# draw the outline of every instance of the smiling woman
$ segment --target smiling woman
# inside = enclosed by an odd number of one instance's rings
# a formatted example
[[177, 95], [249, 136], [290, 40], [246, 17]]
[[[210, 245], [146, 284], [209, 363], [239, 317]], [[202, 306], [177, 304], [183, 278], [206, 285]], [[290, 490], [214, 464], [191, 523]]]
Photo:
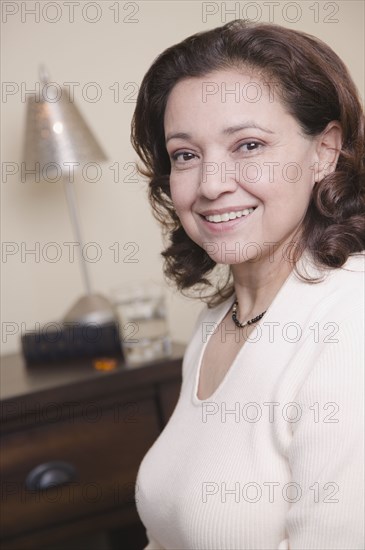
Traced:
[[[357, 92], [344, 64], [328, 46], [312, 36], [273, 25], [237, 21], [190, 37], [159, 55], [142, 81], [132, 125], [132, 142], [145, 167], [140, 170], [149, 180], [149, 196], [154, 212], [171, 239], [164, 253], [166, 274], [182, 290], [197, 288], [208, 304], [197, 321], [183, 364], [183, 383], [178, 403], [166, 428], [144, 458], [137, 479], [137, 506], [150, 540], [147, 548], [252, 549], [359, 549], [363, 547], [363, 415], [364, 251], [365, 247], [364, 118]], [[228, 276], [214, 284], [209, 278], [223, 264]], [[265, 406], [271, 406], [269, 418], [261, 413]], [[242, 403], [248, 421], [242, 423]]]
[[[250, 269], [258, 276], [258, 264], [264, 265], [271, 252], [265, 243], [275, 243], [275, 256], [282, 256], [284, 246], [293, 241], [306, 213], [315, 180], [320, 178], [320, 168], [325, 165], [335, 167], [341, 146], [341, 130], [338, 122], [330, 122], [323, 133], [314, 139], [305, 135], [296, 119], [287, 111], [278, 95], [271, 98], [257, 72], [226, 69], [210, 73], [206, 76], [184, 79], [175, 85], [168, 97], [164, 118], [165, 131], [168, 137], [166, 144], [171, 161], [170, 182], [171, 199], [180, 221], [190, 239], [204, 250], [213, 241], [218, 245], [209, 256], [217, 263], [227, 263], [227, 250], [233, 251], [236, 243], [254, 242], [256, 246], [247, 254], [246, 261], [257, 259], [257, 249], [261, 250], [260, 261], [244, 264], [244, 274]], [[250, 102], [235, 94], [227, 94], [223, 101], [219, 93], [202, 102], [202, 89], [207, 79], [218, 84], [219, 90], [224, 86], [234, 91], [236, 83], [245, 86], [253, 81], [263, 90], [258, 101]], [[243, 268], [233, 264], [242, 264], [241, 254], [229, 261], [233, 275]], [[178, 128], [188, 128], [188, 132], [173, 133]], [[242, 213], [237, 219], [235, 212]], [[244, 119], [241, 124], [233, 124]]]

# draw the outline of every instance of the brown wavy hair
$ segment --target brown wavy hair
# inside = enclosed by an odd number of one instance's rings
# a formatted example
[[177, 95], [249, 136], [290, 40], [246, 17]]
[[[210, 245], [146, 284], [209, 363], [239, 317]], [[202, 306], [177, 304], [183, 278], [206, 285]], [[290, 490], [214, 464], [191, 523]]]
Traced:
[[[131, 142], [143, 164], [138, 171], [149, 180], [149, 197], [155, 218], [160, 222], [168, 239], [167, 248], [163, 251], [165, 276], [173, 281], [179, 290], [214, 288], [213, 293], [204, 297], [212, 307], [234, 293], [230, 270], [225, 278], [213, 284], [211, 280], [216, 264], [205, 251], [188, 237], [175, 211], [171, 198], [169, 179], [171, 164], [165, 145], [164, 124], [164, 113], [169, 94], [176, 83], [185, 77], [203, 77], [216, 70], [247, 67], [256, 70], [278, 84], [283, 103], [288, 111], [298, 121], [305, 135], [314, 136], [320, 134], [330, 121], [340, 121], [343, 141], [335, 171], [326, 175], [321, 181], [315, 183], [293, 256], [294, 265], [304, 249], [310, 251], [315, 265], [321, 268], [340, 268], [350, 255], [365, 250], [364, 115], [356, 87], [345, 65], [329, 46], [313, 36], [272, 24], [256, 23], [245, 20], [235, 20], [217, 28], [195, 34], [167, 49], [156, 58], [144, 77], [139, 92], [132, 122]], [[309, 283], [320, 281], [297, 274]]]

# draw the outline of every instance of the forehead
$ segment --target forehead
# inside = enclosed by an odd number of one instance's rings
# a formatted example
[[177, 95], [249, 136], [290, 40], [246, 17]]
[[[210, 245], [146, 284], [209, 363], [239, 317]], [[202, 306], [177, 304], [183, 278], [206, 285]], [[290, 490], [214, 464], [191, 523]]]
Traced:
[[265, 119], [269, 116], [273, 120], [289, 114], [283, 104], [280, 94], [280, 89], [278, 85], [253, 70], [230, 69], [212, 72], [202, 77], [190, 77], [180, 80], [173, 88], [168, 97], [164, 118], [165, 127], [166, 131], [172, 126], [188, 120], [198, 123], [214, 119], [218, 122], [237, 116], [250, 118]]

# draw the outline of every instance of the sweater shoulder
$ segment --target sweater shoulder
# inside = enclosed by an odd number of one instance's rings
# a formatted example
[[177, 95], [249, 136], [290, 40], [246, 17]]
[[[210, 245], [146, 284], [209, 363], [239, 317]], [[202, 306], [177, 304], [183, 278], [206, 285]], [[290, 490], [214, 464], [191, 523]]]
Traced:
[[300, 281], [298, 290], [310, 301], [324, 305], [326, 302], [330, 308], [341, 308], [344, 314], [353, 309], [359, 309], [363, 308], [364, 301], [365, 281], [365, 251], [363, 252], [350, 255], [344, 265], [338, 268], [315, 268], [313, 263], [307, 259], [301, 263], [299, 272], [314, 278], [319, 276], [319, 281], [314, 283]]
[[344, 265], [340, 268], [335, 268], [333, 273], [340, 273], [343, 277], [347, 276], [346, 274], [352, 273], [357, 274], [360, 276], [365, 274], [365, 251], [350, 255]]
[[365, 253], [361, 253], [361, 254], [350, 256], [346, 262], [342, 267], [333, 269], [330, 272], [330, 286], [333, 286], [337, 292], [345, 294], [355, 294], [364, 290], [365, 264]]

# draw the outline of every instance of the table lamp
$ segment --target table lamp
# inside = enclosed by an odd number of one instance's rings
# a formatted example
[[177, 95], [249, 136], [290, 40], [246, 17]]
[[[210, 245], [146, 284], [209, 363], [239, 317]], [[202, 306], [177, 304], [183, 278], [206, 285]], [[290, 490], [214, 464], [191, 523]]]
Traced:
[[33, 94], [27, 97], [27, 105], [26, 128], [23, 157], [27, 170], [35, 170], [38, 182], [42, 177], [43, 171], [46, 167], [48, 175], [52, 167], [58, 171], [62, 171], [63, 184], [76, 243], [79, 243], [78, 253], [85, 293], [67, 313], [62, 321], [84, 324], [89, 323], [103, 324], [117, 321], [117, 315], [111, 303], [106, 297], [92, 292], [87, 265], [82, 253], [83, 243], [79, 220], [77, 203], [73, 183], [70, 178], [70, 166], [74, 167], [76, 174], [79, 167], [88, 162], [101, 162], [106, 161], [107, 157], [70, 96], [69, 91], [65, 88], [61, 88], [57, 85], [58, 95], [53, 98], [48, 98], [49, 90], [55, 83], [50, 82], [45, 66], [41, 66], [39, 75], [41, 83], [39, 94]]

